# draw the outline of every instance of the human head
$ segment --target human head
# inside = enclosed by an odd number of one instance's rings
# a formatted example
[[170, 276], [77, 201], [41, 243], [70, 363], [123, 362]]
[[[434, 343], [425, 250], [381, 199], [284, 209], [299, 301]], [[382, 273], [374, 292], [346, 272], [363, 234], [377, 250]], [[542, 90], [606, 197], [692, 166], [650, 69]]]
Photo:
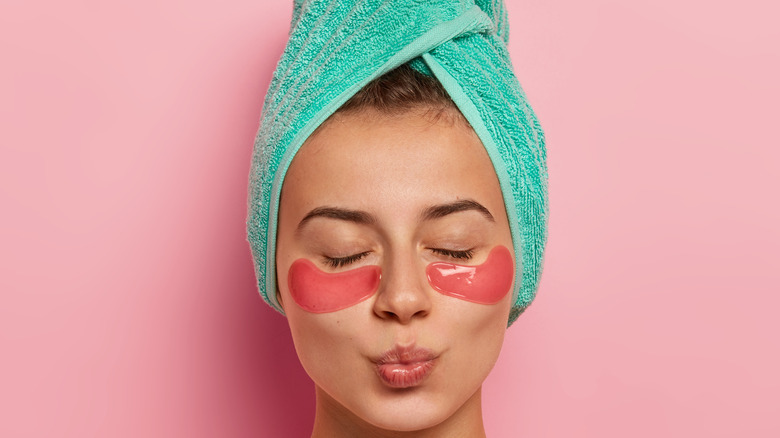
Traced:
[[[498, 357], [510, 308], [513, 273], [512, 240], [499, 183], [491, 162], [478, 137], [436, 81], [404, 66], [369, 84], [309, 137], [293, 160], [284, 183], [280, 203], [276, 261], [280, 300], [287, 316], [300, 361], [317, 386], [318, 409], [328, 410], [328, 415], [346, 417], [356, 424], [403, 431], [427, 429], [448, 421], [458, 410], [480, 410], [481, 385]], [[320, 279], [376, 268], [382, 274], [377, 289], [365, 299], [336, 310], [312, 311], [303, 298], [293, 296], [294, 266], [305, 262]], [[430, 265], [485, 266], [496, 248], [508, 251], [508, 283], [498, 287], [498, 301], [488, 304], [455, 298], [435, 290], [427, 276]], [[413, 376], [397, 381], [379, 362], [387, 355], [431, 355], [423, 365], [431, 370], [409, 372]], [[315, 293], [324, 293], [318, 282]]]
[[[346, 2], [317, 0], [294, 3], [290, 40], [278, 64], [266, 97], [250, 175], [248, 230], [261, 295], [272, 306], [284, 314], [277, 292], [284, 303], [299, 356], [318, 387], [318, 406], [337, 406], [357, 424], [361, 421], [389, 428], [415, 430], [448, 417], [448, 409], [464, 409], [478, 402], [482, 380], [498, 355], [505, 325], [512, 323], [536, 295], [546, 237], [546, 163], [543, 132], [515, 77], [506, 47], [508, 30], [503, 2], [480, 0], [433, 0], [426, 2], [403, 0]], [[376, 79], [406, 63], [426, 85], [389, 106], [369, 96]], [[410, 416], [402, 421], [384, 416], [375, 408], [389, 392], [376, 390], [377, 377], [401, 394], [432, 395], [433, 399], [416, 399], [428, 414], [416, 415], [408, 399], [400, 400]], [[442, 281], [451, 267], [457, 278], [504, 278], [510, 292], [486, 300]], [[416, 386], [425, 378], [425, 390], [405, 391], [408, 378]], [[377, 372], [366, 382], [366, 360], [371, 360]], [[344, 395], [344, 387], [369, 397], [363, 400]], [[424, 105], [407, 103], [425, 95], [434, 97]], [[322, 297], [343, 296], [348, 299], [322, 302]], [[436, 258], [469, 259], [461, 264]], [[472, 370], [456, 365], [474, 361]], [[350, 279], [349, 288], [333, 280]], [[328, 283], [329, 294], [317, 293]], [[426, 364], [439, 363], [432, 373]], [[451, 401], [435, 400], [446, 393]], [[476, 203], [489, 213], [480, 215]], [[448, 375], [465, 381], [447, 381]]]
[[263, 106], [263, 114], [255, 145], [250, 178], [247, 230], [261, 295], [276, 310], [284, 312], [276, 299], [275, 255], [279, 198], [288, 167], [305, 140], [334, 112], [369, 82], [407, 61], [415, 69], [439, 81], [478, 135], [493, 163], [505, 200], [520, 279], [513, 290], [513, 304], [508, 323], [512, 323], [534, 298], [541, 274], [543, 253], [546, 240], [547, 209], [546, 156], [543, 132], [514, 74], [507, 50], [508, 30], [503, 2], [475, 0], [433, 0], [429, 2], [411, 2], [405, 0], [345, 2], [319, 0], [308, 2], [295, 2], [289, 42], [277, 66]]

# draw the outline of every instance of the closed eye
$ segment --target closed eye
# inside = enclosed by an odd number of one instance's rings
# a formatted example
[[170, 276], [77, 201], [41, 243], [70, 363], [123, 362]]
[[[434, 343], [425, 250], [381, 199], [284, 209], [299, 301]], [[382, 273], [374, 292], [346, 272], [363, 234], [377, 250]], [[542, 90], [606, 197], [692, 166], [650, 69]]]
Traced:
[[364, 257], [371, 252], [367, 251], [365, 252], [356, 254], [344, 257], [332, 257], [324, 256], [325, 261], [330, 267], [337, 268], [345, 266], [356, 262]]
[[452, 250], [440, 248], [431, 248], [431, 251], [436, 254], [443, 255], [451, 258], [465, 260], [471, 259], [473, 256], [473, 249], [463, 250]]

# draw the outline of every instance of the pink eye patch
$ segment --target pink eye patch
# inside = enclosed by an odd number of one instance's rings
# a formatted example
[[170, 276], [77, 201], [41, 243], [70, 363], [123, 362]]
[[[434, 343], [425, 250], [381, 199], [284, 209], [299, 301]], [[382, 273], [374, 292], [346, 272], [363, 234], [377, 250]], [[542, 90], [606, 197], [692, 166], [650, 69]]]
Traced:
[[[380, 284], [381, 270], [379, 266], [366, 266], [338, 273], [325, 273], [312, 262], [302, 258], [293, 262], [288, 273], [288, 285], [293, 300], [303, 309], [312, 313], [326, 313], [338, 311], [357, 304], [371, 297], [377, 290]], [[462, 265], [446, 262], [435, 262], [428, 265], [426, 271], [428, 281], [434, 289], [445, 295], [480, 304], [494, 304], [501, 300], [509, 291], [514, 277], [514, 262], [510, 252], [506, 247], [498, 246], [492, 250], [483, 264], [475, 266]]]
[[494, 304], [498, 302], [509, 292], [514, 276], [514, 262], [510, 252], [505, 246], [496, 246], [489, 254], [487, 259], [483, 264], [475, 266], [468, 266], [445, 262], [435, 262], [428, 265], [426, 269], [427, 278], [432, 287], [440, 293], [467, 301], [482, 304]]
[[379, 266], [366, 266], [338, 273], [326, 273], [318, 268], [310, 261], [306, 259], [298, 259], [291, 265], [288, 275], [288, 286], [293, 299], [300, 307], [309, 312], [316, 313], [327, 313], [337, 311], [354, 305], [368, 298], [374, 294], [379, 286], [381, 270]]

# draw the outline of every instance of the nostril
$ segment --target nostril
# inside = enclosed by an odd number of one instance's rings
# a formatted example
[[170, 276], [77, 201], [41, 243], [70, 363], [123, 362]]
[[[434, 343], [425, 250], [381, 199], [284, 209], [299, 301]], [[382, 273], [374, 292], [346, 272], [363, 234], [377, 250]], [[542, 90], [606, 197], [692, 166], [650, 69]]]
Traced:
[[425, 309], [421, 309], [416, 311], [410, 312], [397, 312], [389, 310], [382, 310], [376, 313], [379, 317], [383, 319], [396, 321], [402, 324], [408, 323], [416, 319], [425, 318], [429, 313], [429, 311]]
[[428, 315], [429, 314], [428, 310], [422, 309], [420, 310], [419, 310], [412, 315], [412, 317], [424, 317]]

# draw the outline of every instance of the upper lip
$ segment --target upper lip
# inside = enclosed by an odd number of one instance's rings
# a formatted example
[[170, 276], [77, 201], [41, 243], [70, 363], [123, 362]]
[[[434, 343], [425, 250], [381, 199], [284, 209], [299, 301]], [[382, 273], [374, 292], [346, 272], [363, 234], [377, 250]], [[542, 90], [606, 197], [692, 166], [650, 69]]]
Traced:
[[430, 361], [436, 358], [437, 356], [432, 350], [413, 346], [395, 346], [382, 354], [382, 355], [375, 359], [376, 365], [395, 364], [402, 364], [404, 365], [416, 363]]

